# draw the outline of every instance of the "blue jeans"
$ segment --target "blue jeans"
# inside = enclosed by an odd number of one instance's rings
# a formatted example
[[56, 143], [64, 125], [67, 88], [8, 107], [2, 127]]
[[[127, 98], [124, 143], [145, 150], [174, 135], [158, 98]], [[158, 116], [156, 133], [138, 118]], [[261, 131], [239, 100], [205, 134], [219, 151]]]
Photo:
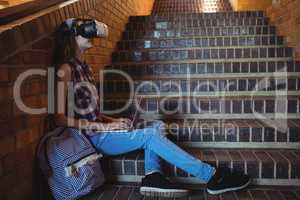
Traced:
[[145, 153], [145, 175], [155, 171], [161, 171], [160, 160], [161, 158], [169, 163], [198, 178], [203, 182], [207, 183], [213, 175], [216, 169], [208, 164], [202, 162], [189, 154], [180, 148], [163, 135], [160, 130], [155, 128], [145, 128], [143, 129], [138, 129], [128, 132], [118, 132], [112, 133], [102, 132], [96, 135], [90, 136], [92, 142], [99, 151], [105, 155], [117, 155], [125, 153], [139, 149], [144, 149]]

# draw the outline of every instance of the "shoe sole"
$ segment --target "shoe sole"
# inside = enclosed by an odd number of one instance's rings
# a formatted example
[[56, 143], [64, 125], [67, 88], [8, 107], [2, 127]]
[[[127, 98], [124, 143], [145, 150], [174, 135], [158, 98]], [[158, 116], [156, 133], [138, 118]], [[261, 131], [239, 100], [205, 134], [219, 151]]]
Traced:
[[183, 197], [188, 195], [189, 191], [190, 190], [180, 189], [166, 189], [150, 187], [140, 187], [140, 193], [145, 196], [154, 197], [159, 197], [174, 198], [178, 198]]
[[214, 195], [221, 194], [227, 192], [239, 190], [246, 188], [250, 183], [251, 181], [250, 179], [247, 183], [239, 187], [231, 188], [229, 188], [221, 190], [213, 190], [207, 189], [207, 192], [210, 194]]

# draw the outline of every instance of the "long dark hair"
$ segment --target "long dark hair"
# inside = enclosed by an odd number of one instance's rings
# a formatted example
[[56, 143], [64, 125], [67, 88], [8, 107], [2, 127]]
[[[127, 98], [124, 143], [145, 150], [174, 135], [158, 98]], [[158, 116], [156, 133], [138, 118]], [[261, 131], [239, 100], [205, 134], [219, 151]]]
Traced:
[[[51, 65], [50, 67], [54, 68], [54, 82], [55, 100], [57, 96], [57, 71], [59, 70], [60, 66], [66, 63], [67, 63], [76, 56], [77, 42], [76, 44], [75, 36], [65, 21], [60, 25], [54, 33], [54, 47], [52, 53], [52, 60]], [[45, 120], [45, 131], [51, 130], [55, 128], [56, 126], [53, 114], [48, 114], [48, 115]], [[56, 105], [55, 105], [55, 111], [56, 109]]]
[[75, 57], [77, 47], [76, 43], [75, 36], [70, 29], [66, 23], [64, 21], [58, 28], [54, 34], [55, 40], [55, 42], [52, 57], [52, 66], [56, 68], [56, 69], [61, 65], [68, 62], [70, 59]]

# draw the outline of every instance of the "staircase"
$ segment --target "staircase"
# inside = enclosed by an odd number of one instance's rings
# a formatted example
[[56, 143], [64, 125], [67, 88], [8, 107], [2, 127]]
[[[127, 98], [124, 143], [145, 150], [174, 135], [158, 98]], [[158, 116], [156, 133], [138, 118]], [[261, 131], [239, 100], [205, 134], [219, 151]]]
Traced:
[[[282, 37], [276, 35], [276, 31], [262, 11], [244, 12], [232, 12], [224, 0], [217, 10], [227, 12], [204, 13], [203, 1], [197, 0], [175, 0], [156, 0], [152, 16], [138, 16], [130, 17], [127, 29], [118, 45], [118, 49], [113, 55], [113, 64], [106, 69], [120, 70], [130, 75], [134, 82], [134, 89], [143, 100], [141, 106], [145, 112], [140, 112], [140, 117], [146, 120], [161, 119], [168, 124], [169, 137], [181, 147], [203, 161], [219, 166], [225, 166], [251, 175], [256, 185], [300, 186], [300, 101], [299, 97], [300, 83], [300, 62], [293, 60], [291, 48], [285, 46]], [[139, 182], [144, 173], [144, 151], [136, 151], [123, 155], [111, 157], [102, 165], [112, 180], [119, 182]], [[130, 86], [125, 79], [117, 75], [106, 75], [104, 87], [104, 109], [109, 110], [122, 107], [128, 99]], [[164, 162], [164, 172], [169, 177], [183, 182], [195, 184], [201, 183], [189, 174]], [[124, 115], [129, 111], [123, 111]]]

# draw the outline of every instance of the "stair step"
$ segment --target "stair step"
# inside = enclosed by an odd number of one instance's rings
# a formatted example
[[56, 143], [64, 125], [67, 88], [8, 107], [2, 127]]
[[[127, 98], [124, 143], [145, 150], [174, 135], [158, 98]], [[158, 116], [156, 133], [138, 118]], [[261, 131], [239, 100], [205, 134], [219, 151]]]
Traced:
[[[156, 77], [167, 76], [171, 76], [168, 78], [172, 78], [172, 76], [177, 76], [181, 75], [187, 77], [187, 73], [190, 73], [190, 78], [193, 78], [194, 75], [200, 78], [207, 77], [215, 77], [219, 76], [226, 77], [251, 77], [254, 75], [258, 77], [261, 75], [265, 75], [267, 77], [280, 76], [282, 76], [277, 73], [282, 73], [286, 77], [290, 77], [290, 74], [298, 74], [296, 73], [288, 73], [291, 72], [300, 72], [300, 61], [275, 61], [265, 62], [267, 61], [257, 62], [257, 60], [253, 62], [240, 62], [236, 61], [230, 62], [213, 62], [207, 63], [199, 61], [198, 63], [180, 63], [176, 62], [169, 64], [162, 64], [152, 63], [148, 65], [136, 65], [134, 62], [130, 65], [121, 65], [113, 64], [105, 69], [120, 70], [128, 74], [133, 77], [143, 77], [152, 76]], [[107, 79], [111, 78], [112, 79], [118, 78], [120, 76], [110, 76], [112, 77], [107, 77]], [[272, 76], [268, 73], [274, 74]]]
[[222, 17], [219, 16], [214, 18], [210, 18], [205, 16], [197, 15], [199, 16], [174, 16], [164, 17], [160, 16], [156, 17], [147, 17], [142, 19], [136, 20], [130, 18], [128, 23], [131, 24], [148, 24], [166, 22], [176, 23], [175, 22], [189, 23], [193, 24], [194, 23], [203, 23], [203, 24], [208, 26], [215, 25], [219, 23], [224, 24], [226, 20], [227, 25], [234, 24], [238, 22], [242, 25], [247, 25], [247, 23], [252, 22], [253, 22], [253, 24], [261, 23], [261, 21], [268, 21], [268, 17], [236, 17], [232, 16]]
[[164, 20], [166, 21], [170, 21], [178, 19], [213, 19], [242, 18], [247, 18], [252, 17], [252, 18], [256, 17], [258, 18], [265, 17], [264, 13], [261, 11], [253, 12], [228, 12], [208, 13], [190, 13], [182, 14], [178, 13], [174, 14], [166, 15], [138, 16], [130, 16], [129, 19], [130, 22], [139, 22], [156, 21], [156, 20], [160, 21]]
[[205, 47], [218, 47], [241, 46], [258, 46], [279, 45], [283, 45], [283, 37], [271, 36], [234, 36], [236, 37], [202, 38], [195, 38], [177, 39], [159, 40], [155, 39], [149, 40], [124, 40], [118, 43], [118, 50], [130, 50], [146, 49], [150, 49], [181, 48]]
[[150, 30], [152, 29], [142, 30], [138, 29], [134, 30], [126, 30], [123, 34], [123, 39], [135, 39], [158, 38], [175, 38], [173, 37], [179, 38], [186, 37], [219, 36], [228, 36], [251, 35], [274, 35], [276, 32], [276, 28], [273, 26], [228, 26], [224, 27], [212, 27], [190, 28], [181, 28], [177, 27], [173, 29], [161, 30]]
[[[281, 98], [292, 97], [296, 98], [300, 96], [300, 91], [282, 91], [278, 90], [274, 91], [239, 91], [235, 88], [233, 89], [229, 89], [217, 90], [217, 89], [210, 91], [197, 91], [183, 92], [176, 88], [175, 91], [166, 92], [154, 91], [134, 91], [136, 92], [135, 96], [139, 98], [149, 99], [154, 98], [173, 98], [174, 100], [182, 98], [197, 98], [201, 99], [214, 98], [221, 98], [225, 99], [236, 98], [248, 98], [253, 97], [253, 99], [260, 98]], [[121, 83], [122, 88], [118, 88], [111, 90], [104, 91], [105, 98], [109, 100], [118, 98], [120, 100], [124, 99], [124, 101], [127, 99], [129, 90], [126, 90], [129, 88], [124, 88]], [[206, 90], [207, 86], [203, 84], [202, 88], [198, 89]], [[113, 94], [110, 93], [113, 92]]]
[[[258, 200], [273, 200], [275, 196], [277, 200], [295, 200], [300, 199], [300, 189], [295, 187], [276, 187], [256, 186], [252, 186], [242, 191], [225, 193], [221, 195], [212, 195], [208, 194], [203, 186], [199, 185], [195, 185], [185, 184], [185, 187], [191, 190], [190, 194], [186, 197], [181, 199], [189, 200], [204, 199], [241, 200], [249, 199]], [[142, 196], [139, 192], [139, 184], [135, 183], [121, 183], [113, 184], [109, 183], [100, 188], [96, 190], [81, 200], [106, 200], [110, 199], [125, 200], [153, 200], [154, 198], [147, 197]], [[166, 200], [166, 198], [155, 198], [157, 200]], [[169, 199], [172, 200], [179, 200], [178, 199]]]
[[259, 148], [265, 149], [269, 148], [294, 149], [298, 149], [300, 142], [300, 137], [298, 136], [300, 129], [299, 120], [256, 120], [258, 119], [250, 120], [224, 120], [171, 120], [170, 121], [164, 120], [166, 124], [166, 132], [170, 134], [170, 139], [175, 142], [179, 143], [181, 146], [203, 148]]
[[217, 0], [219, 1], [214, 0], [214, 2], [210, 0], [210, 1], [204, 0], [206, 1], [200, 0], [186, 0], [182, 1], [176, 0], [177, 1], [171, 0], [167, 0], [159, 1], [160, 0], [156, 1], [155, 2], [153, 6], [152, 14], [156, 14], [171, 13], [175, 14], [182, 13], [190, 13], [194, 12], [198, 13], [205, 12], [217, 12], [228, 11], [232, 11], [232, 9], [231, 5], [228, 0]]
[[[274, 57], [274, 58], [253, 58], [231, 59], [197, 59], [181, 60], [177, 60], [155, 61], [146, 61], [136, 62], [138, 61], [130, 62], [114, 62], [109, 66], [116, 66], [119, 68], [126, 68], [129, 66], [139, 67], [142, 66], [147, 66], [151, 67], [156, 66], [184, 66], [186, 65], [193, 66], [196, 64], [202, 66], [212, 65], [211, 64], [217, 65], [221, 64], [226, 66], [231, 65], [229, 68], [222, 68], [228, 73], [233, 70], [231, 66], [235, 63], [244, 63], [246, 66], [251, 63], [258, 63], [258, 64], [263, 66], [258, 68], [262, 68], [260, 70], [264, 71], [264, 69], [263, 65], [267, 67], [269, 67], [266, 65], [276, 66], [276, 62], [277, 63], [281, 66], [280, 62], [281, 63], [293, 63], [293, 58], [289, 57], [284, 57], [278, 58]], [[299, 69], [295, 69], [295, 64], [294, 66], [289, 64], [290, 69], [286, 69], [289, 70], [295, 70], [297, 71]], [[207, 73], [207, 72], [199, 70], [197, 69], [200, 73]], [[271, 70], [278, 70], [275, 68], [271, 67]], [[245, 66], [245, 70], [247, 69]]]
[[[254, 88], [261, 91], [280, 90], [292, 90], [290, 91], [298, 90], [300, 86], [298, 78], [300, 77], [300, 73], [298, 72], [290, 73], [292, 72], [259, 72], [237, 73], [223, 73], [183, 74], [158, 74], [156, 75], [152, 74], [148, 75], [140, 76], [135, 73], [135, 75], [132, 75], [123, 71], [120, 71], [128, 75], [134, 81], [135, 89], [139, 88], [139, 91], [144, 92], [144, 91], [151, 92], [161, 91], [161, 86], [164, 85], [169, 86], [170, 90], [172, 85], [180, 88], [177, 91], [185, 92], [193, 89], [188, 86], [192, 83], [196, 84], [194, 88], [200, 84], [206, 87], [210, 86], [215, 87], [211, 91], [221, 90], [230, 90], [226, 86], [230, 84], [231, 81], [236, 81], [238, 82], [234, 88], [239, 91], [245, 91], [249, 90], [248, 85], [253, 85], [252, 80], [256, 79], [255, 87], [252, 87], [252, 92]], [[121, 92], [129, 91], [129, 81], [124, 79], [123, 75], [109, 74], [104, 74], [105, 81], [103, 87], [105, 89], [119, 91], [115, 89], [117, 89]], [[159, 89], [153, 90], [152, 85]], [[141, 88], [141, 84], [146, 85]], [[210, 90], [205, 88], [205, 92]]]
[[216, 114], [212, 114], [208, 112], [200, 114], [194, 114], [184, 113], [176, 114], [178, 113], [172, 114], [154, 114], [152, 113], [142, 114], [140, 118], [142, 119], [149, 120], [153, 120], [157, 119], [161, 120], [168, 119], [218, 119], [216, 120], [225, 119], [225, 120], [232, 119], [248, 119], [246, 120], [253, 119], [262, 119], [260, 120], [266, 119], [270, 119], [268, 120], [275, 119], [299, 119], [300, 117], [299, 113], [287, 113], [289, 114], [283, 113], [266, 113], [268, 114], [258, 112], [254, 113], [247, 113], [243, 114], [237, 113]]
[[222, 17], [220, 16], [212, 18], [207, 17], [202, 15], [189, 16], [185, 16], [179, 15], [181, 16], [172, 16], [164, 17], [160, 16], [148, 17], [142, 19], [136, 20], [132, 20], [132, 18], [130, 18], [128, 23], [131, 24], [149, 24], [165, 22], [175, 23], [176, 22], [181, 22], [185, 24], [202, 23], [205, 25], [209, 26], [218, 24], [218, 23], [223, 25], [226, 20], [227, 25], [234, 24], [238, 22], [242, 25], [246, 25], [250, 22], [254, 24], [261, 24], [261, 22], [268, 21], [268, 17], [263, 16], [261, 17], [238, 17], [232, 16]]
[[172, 29], [180, 27], [181, 28], [213, 27], [234, 26], [264, 26], [269, 25], [269, 20], [266, 18], [244, 18], [240, 19], [233, 19], [229, 20], [223, 19], [213, 20], [215, 19], [200, 20], [180, 21], [176, 21], [154, 22], [144, 22], [146, 23], [132, 22], [128, 23], [126, 27], [127, 30], [146, 29]]
[[241, 96], [251, 96], [255, 95], [260, 96], [271, 96], [276, 95], [280, 96], [299, 95], [300, 85], [300, 77], [298, 73], [298, 78], [289, 78], [283, 77], [279, 78], [267, 77], [264, 78], [254, 77], [246, 79], [241, 77], [236, 77], [233, 79], [227, 79], [224, 77], [220, 79], [207, 77], [203, 78], [189, 79], [189, 77], [183, 77], [180, 79], [174, 79], [170, 80], [171, 77], [163, 79], [157, 77], [153, 79], [150, 77], [146, 79], [140, 76], [139, 80], [135, 79], [133, 83], [126, 80], [108, 80], [103, 84], [104, 93], [114, 93], [111, 95], [120, 96], [126, 96], [132, 89], [136, 94], [144, 96], [172, 96], [176, 97], [193, 96], [206, 96], [204, 95], [213, 96], [232, 96], [236, 95]]
[[255, 59], [264, 58], [262, 59], [271, 58], [282, 59], [292, 57], [292, 48], [282, 47], [262, 47], [260, 46], [256, 47], [252, 46], [247, 48], [243, 47], [221, 48], [202, 48], [180, 49], [168, 49], [164, 50], [158, 49], [145, 50], [133, 51], [119, 51], [113, 53], [113, 62], [124, 62], [133, 61], [137, 62], [146, 61], [172, 61], [174, 62], [178, 60], [193, 60], [198, 59], [203, 60], [199, 62], [205, 62], [205, 60], [209, 60], [214, 59], [214, 60], [227, 59], [235, 59], [235, 61], [241, 61], [238, 59], [257, 58]]
[[[222, 167], [226, 166], [235, 170], [243, 172], [250, 175], [255, 180], [256, 184], [266, 183], [271, 183], [272, 185], [279, 184], [296, 185], [299, 181], [300, 176], [299, 172], [300, 162], [300, 152], [297, 150], [270, 150], [254, 149], [250, 150], [244, 149], [210, 149], [188, 148], [182, 148], [195, 157], [207, 163], [217, 166]], [[144, 154], [142, 150], [139, 150], [122, 155], [106, 158], [103, 167], [105, 171], [109, 169], [110, 176], [120, 177], [122, 176], [135, 177], [144, 175]], [[201, 181], [196, 179], [191, 175], [178, 168], [175, 167], [164, 161], [162, 163], [165, 174], [170, 177], [177, 178], [184, 178], [192, 180], [195, 183], [201, 183]]]
[[[201, 97], [168, 97], [170, 98], [162, 97], [154, 97], [144, 98], [140, 106], [141, 118], [146, 119], [185, 119], [183, 118], [192, 119], [257, 119], [299, 119], [300, 107], [299, 103], [300, 101], [299, 96], [295, 97], [285, 97], [281, 98], [277, 97], [229, 97], [225, 98], [213, 97], [209, 97], [205, 98]], [[107, 111], [111, 111], [123, 108], [122, 112], [125, 113], [129, 111], [123, 107], [129, 102], [132, 102], [129, 99], [113, 98], [104, 100], [104, 109]]]
[[[284, 187], [263, 187], [253, 186], [242, 191], [225, 193], [221, 195], [212, 195], [208, 194], [203, 186], [197, 185], [193, 186], [186, 184], [184, 186], [192, 190], [187, 197], [181, 199], [191, 200], [198, 199], [216, 199], [233, 200], [231, 199], [240, 200], [248, 199], [263, 200], [267, 200], [274, 199], [275, 196], [277, 200], [288, 200], [286, 199], [295, 200], [300, 199], [299, 190], [298, 188]], [[135, 183], [120, 183], [116, 184], [108, 184], [92, 193], [82, 200], [103, 200], [112, 199], [112, 197], [116, 197], [116, 199], [137, 200], [150, 200], [154, 198], [146, 197], [142, 196], [139, 192], [139, 186]], [[155, 198], [157, 200], [164, 200], [167, 198]]]
[[[278, 120], [269, 120], [265, 119], [259, 120], [258, 119], [246, 120], [239, 119], [233, 120], [227, 120], [221, 119], [217, 120], [191, 119], [165, 119], [163, 120], [166, 125], [165, 133], [169, 133], [168, 137], [174, 142], [184, 147], [203, 148], [212, 148], [216, 149], [225, 147], [229, 149], [243, 148], [252, 149], [299, 149], [300, 141], [300, 119], [292, 119], [288, 120], [284, 119]], [[148, 127], [148, 122], [142, 120], [137, 123], [137, 128]]]

